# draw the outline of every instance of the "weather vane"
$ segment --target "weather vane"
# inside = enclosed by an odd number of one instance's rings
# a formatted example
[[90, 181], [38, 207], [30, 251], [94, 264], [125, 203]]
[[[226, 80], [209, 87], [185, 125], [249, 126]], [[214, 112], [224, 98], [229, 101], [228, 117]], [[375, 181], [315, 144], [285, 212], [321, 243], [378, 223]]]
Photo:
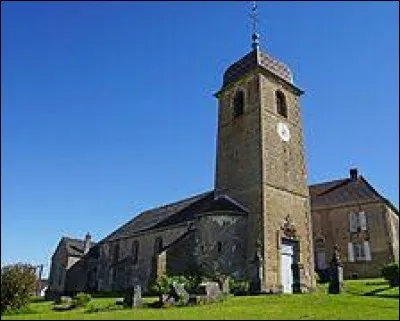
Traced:
[[252, 1], [252, 11], [250, 15], [252, 20], [253, 33], [252, 36], [252, 47], [254, 50], [259, 48], [259, 35], [257, 32], [257, 24], [258, 20], [257, 15], [257, 5], [256, 1]]

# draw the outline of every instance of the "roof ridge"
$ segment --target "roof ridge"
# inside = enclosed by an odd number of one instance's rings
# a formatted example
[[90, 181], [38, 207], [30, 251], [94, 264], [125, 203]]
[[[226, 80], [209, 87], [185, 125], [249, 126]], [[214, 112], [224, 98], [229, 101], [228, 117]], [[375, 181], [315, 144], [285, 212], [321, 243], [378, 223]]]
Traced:
[[310, 187], [319, 186], [317, 185], [322, 185], [330, 183], [334, 183], [336, 182], [338, 183], [342, 181], [348, 180], [350, 178], [345, 177], [343, 178], [337, 179], [324, 181], [317, 183], [307, 185]]
[[322, 196], [327, 194], [331, 192], [348, 184], [351, 180], [350, 179], [346, 179], [341, 182], [339, 182], [335, 185], [329, 188], [328, 189], [317, 194], [315, 195], [319, 196]]
[[[197, 197], [201, 198], [204, 197], [214, 191], [215, 190], [208, 190], [210, 191], [199, 193], [200, 194], [195, 194], [189, 197], [170, 203], [166, 204], [156, 207], [150, 208], [137, 214], [131, 219], [127, 222], [119, 227], [115, 229], [109, 234], [98, 242], [98, 243], [107, 241], [108, 239], [112, 238], [125, 227], [129, 226], [131, 224], [136, 220], [148, 213], [150, 213], [153, 211], [159, 210], [178, 205], [178, 204], [188, 200], [193, 199]], [[182, 208], [183, 209], [190, 205], [189, 203], [188, 205]], [[156, 225], [160, 223], [159, 221]], [[146, 227], [145, 230], [147, 229]]]
[[191, 199], [198, 197], [206, 196], [206, 194], [208, 194], [214, 191], [215, 190], [209, 190], [211, 191], [204, 192], [197, 194], [195, 194], [189, 197], [182, 199], [178, 201], [175, 201], [171, 203], [167, 203], [163, 205], [156, 207], [150, 208], [140, 213], [143, 214], [150, 211], [159, 210], [164, 208], [171, 207], [178, 204]]

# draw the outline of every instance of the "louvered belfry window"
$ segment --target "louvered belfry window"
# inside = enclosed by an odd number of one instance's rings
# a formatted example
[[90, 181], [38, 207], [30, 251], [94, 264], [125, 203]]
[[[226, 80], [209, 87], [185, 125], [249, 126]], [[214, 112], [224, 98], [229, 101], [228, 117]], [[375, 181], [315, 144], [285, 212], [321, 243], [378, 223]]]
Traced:
[[234, 112], [234, 118], [241, 116], [244, 112], [244, 95], [242, 90], [238, 90], [235, 95], [234, 98], [233, 102]]
[[276, 93], [276, 102], [277, 110], [278, 114], [286, 118], [288, 117], [287, 107], [285, 95], [280, 91], [278, 90]]

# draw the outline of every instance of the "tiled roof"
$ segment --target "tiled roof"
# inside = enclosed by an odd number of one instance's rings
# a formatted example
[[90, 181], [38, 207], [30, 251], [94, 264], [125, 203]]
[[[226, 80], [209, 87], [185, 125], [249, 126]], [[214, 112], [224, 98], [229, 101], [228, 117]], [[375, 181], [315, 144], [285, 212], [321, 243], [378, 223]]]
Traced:
[[244, 209], [224, 196], [214, 200], [214, 191], [209, 191], [183, 200], [156, 208], [148, 210], [140, 214], [102, 240], [102, 242], [106, 241], [110, 241], [121, 238], [130, 236], [135, 233], [155, 228], [177, 224], [192, 220], [194, 219], [194, 215], [211, 211], [225, 210], [232, 211], [239, 213], [245, 213]]
[[245, 56], [238, 61], [233, 64], [225, 71], [223, 79], [223, 87], [237, 80], [251, 70], [259, 66], [271, 72], [277, 76], [283, 79], [287, 82], [293, 85], [293, 77], [291, 72], [289, 68], [284, 64], [269, 55], [258, 50], [253, 50]]
[[384, 201], [384, 198], [372, 188], [370, 184], [360, 175], [358, 178], [353, 180], [349, 178], [312, 185], [309, 187], [311, 199], [311, 207], [334, 206], [346, 203], [361, 203], [371, 201]]
[[214, 191], [211, 191], [196, 195], [186, 199], [176, 202], [152, 209], [146, 211], [138, 215], [116, 230], [104, 239], [101, 241], [107, 241], [115, 239], [141, 231], [146, 230], [156, 225], [170, 216], [176, 214], [184, 208], [213, 192]]

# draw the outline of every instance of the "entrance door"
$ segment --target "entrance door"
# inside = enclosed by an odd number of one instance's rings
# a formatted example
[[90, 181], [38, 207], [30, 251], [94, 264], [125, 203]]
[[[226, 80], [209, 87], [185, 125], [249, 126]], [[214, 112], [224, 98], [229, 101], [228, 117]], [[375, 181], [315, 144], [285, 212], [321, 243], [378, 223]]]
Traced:
[[292, 270], [293, 258], [294, 251], [293, 250], [293, 245], [283, 244], [281, 244], [281, 273], [282, 279], [283, 293], [292, 293], [293, 291], [292, 284], [293, 286], [293, 274]]

